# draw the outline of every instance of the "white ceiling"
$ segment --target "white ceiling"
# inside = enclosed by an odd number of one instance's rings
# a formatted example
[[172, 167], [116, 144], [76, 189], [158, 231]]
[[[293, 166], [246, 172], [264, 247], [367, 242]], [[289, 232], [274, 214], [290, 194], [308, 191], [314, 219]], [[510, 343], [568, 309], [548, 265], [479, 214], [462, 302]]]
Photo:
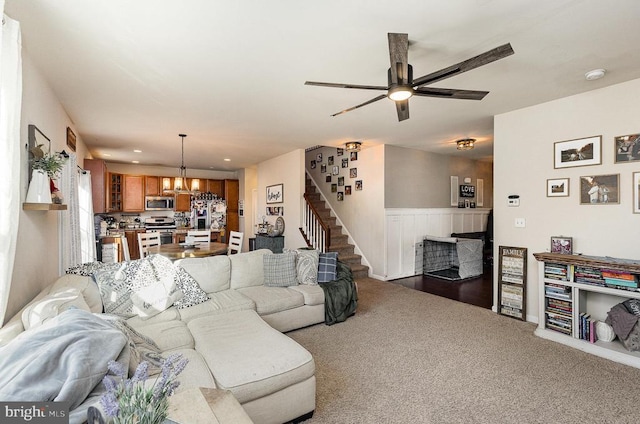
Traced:
[[[53, 88], [94, 157], [120, 162], [140, 160], [141, 164], [180, 166], [180, 133], [189, 134], [185, 141], [185, 164], [188, 168], [229, 170], [247, 167], [295, 149], [318, 145], [339, 146], [350, 140], [363, 140], [364, 147], [382, 143], [472, 158], [492, 157], [494, 115], [640, 77], [640, 1], [496, 0], [375, 0], [244, 0], [240, 1], [200, 0], [6, 0], [5, 12], [22, 24], [23, 48]], [[399, 123], [393, 102], [386, 99], [333, 118], [329, 115], [373, 98], [381, 92], [305, 86], [305, 80], [386, 86], [389, 63], [387, 32], [409, 33], [409, 60], [416, 78], [510, 42], [516, 54], [432, 85], [438, 87], [491, 91], [483, 101], [458, 100], [417, 97], [410, 99], [410, 119]], [[477, 137], [476, 150], [457, 153], [455, 139]], [[585, 81], [584, 73], [595, 68], [606, 68], [607, 76], [599, 81]]]

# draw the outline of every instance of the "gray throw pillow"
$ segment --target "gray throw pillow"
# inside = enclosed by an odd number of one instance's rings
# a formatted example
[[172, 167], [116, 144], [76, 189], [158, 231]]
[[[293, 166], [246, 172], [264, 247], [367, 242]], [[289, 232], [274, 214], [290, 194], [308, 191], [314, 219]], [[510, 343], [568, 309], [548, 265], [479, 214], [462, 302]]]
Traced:
[[319, 254], [318, 277], [318, 283], [326, 283], [335, 280], [337, 276], [337, 260], [338, 252], [327, 252]]
[[287, 252], [280, 254], [264, 255], [263, 258], [264, 285], [271, 287], [284, 287], [298, 285], [296, 266], [296, 254], [293, 252]]

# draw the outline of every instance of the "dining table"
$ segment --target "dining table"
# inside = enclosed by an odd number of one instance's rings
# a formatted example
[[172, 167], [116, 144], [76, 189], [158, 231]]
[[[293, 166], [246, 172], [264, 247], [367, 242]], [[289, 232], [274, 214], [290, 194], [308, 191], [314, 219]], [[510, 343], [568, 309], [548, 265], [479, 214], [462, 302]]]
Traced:
[[158, 246], [149, 248], [149, 253], [156, 253], [166, 257], [172, 260], [187, 258], [195, 258], [227, 254], [228, 245], [224, 243], [214, 242], [208, 243], [200, 243], [192, 245], [181, 243], [162, 244]]

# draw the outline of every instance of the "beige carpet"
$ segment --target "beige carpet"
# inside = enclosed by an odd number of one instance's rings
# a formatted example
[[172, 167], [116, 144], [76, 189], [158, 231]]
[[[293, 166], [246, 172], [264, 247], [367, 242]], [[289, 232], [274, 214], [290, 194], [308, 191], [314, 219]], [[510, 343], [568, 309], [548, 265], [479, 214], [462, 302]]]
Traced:
[[358, 312], [344, 323], [328, 326], [322, 324], [287, 333], [313, 354], [316, 362], [317, 392], [317, 409], [309, 424], [332, 423], [638, 423], [640, 419], [640, 370], [590, 355], [554, 342], [541, 339], [533, 335], [534, 325], [499, 315], [487, 310], [385, 282], [365, 278], [358, 281], [360, 299]]

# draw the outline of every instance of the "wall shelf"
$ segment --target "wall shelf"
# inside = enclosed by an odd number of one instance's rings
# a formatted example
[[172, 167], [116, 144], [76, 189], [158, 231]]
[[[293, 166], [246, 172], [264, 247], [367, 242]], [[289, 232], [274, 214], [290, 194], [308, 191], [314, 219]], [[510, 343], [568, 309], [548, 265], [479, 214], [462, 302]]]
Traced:
[[28, 203], [24, 202], [23, 205], [23, 210], [29, 210], [48, 211], [53, 210], [58, 211], [67, 210], [67, 204], [43, 203]]

